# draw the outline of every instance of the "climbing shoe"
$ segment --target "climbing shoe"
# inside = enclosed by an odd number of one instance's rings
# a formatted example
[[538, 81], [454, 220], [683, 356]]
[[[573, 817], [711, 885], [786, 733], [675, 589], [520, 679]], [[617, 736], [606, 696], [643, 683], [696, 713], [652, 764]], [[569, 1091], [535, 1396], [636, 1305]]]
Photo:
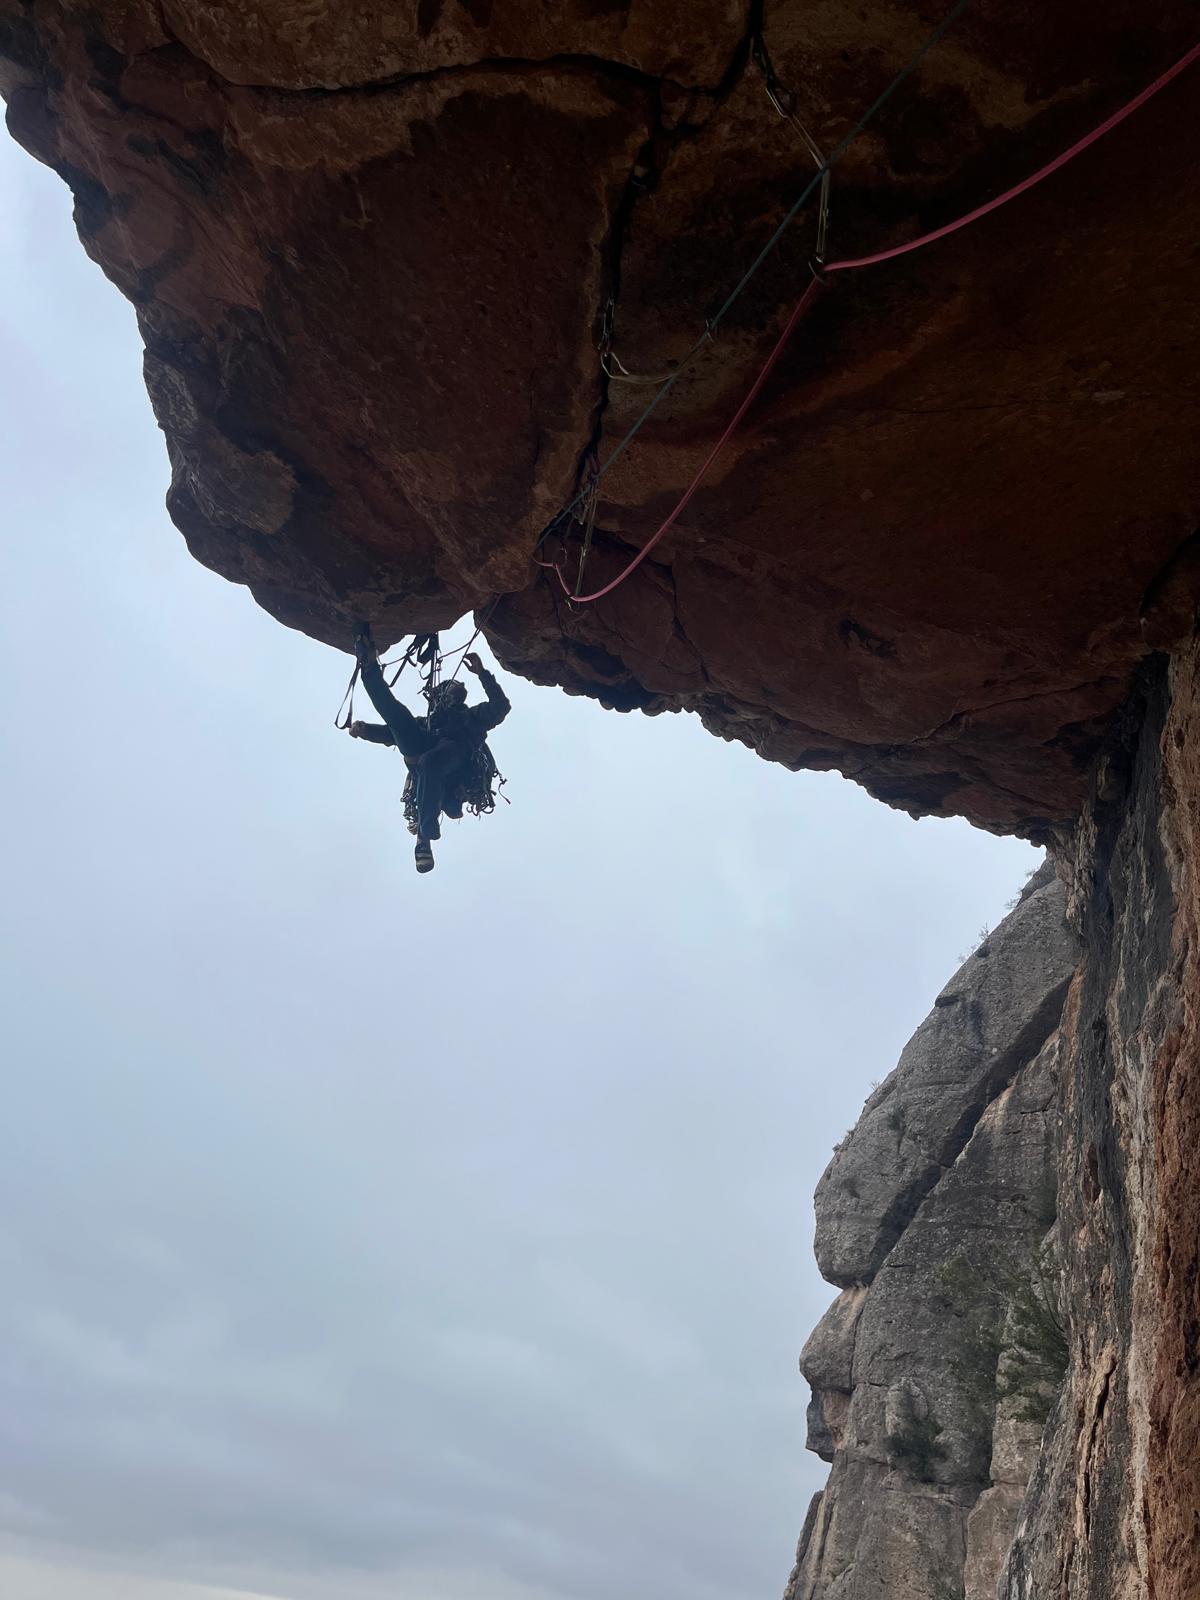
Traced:
[[416, 845], [414, 854], [417, 873], [426, 873], [433, 870], [435, 863], [431, 844], [425, 840], [420, 840]]

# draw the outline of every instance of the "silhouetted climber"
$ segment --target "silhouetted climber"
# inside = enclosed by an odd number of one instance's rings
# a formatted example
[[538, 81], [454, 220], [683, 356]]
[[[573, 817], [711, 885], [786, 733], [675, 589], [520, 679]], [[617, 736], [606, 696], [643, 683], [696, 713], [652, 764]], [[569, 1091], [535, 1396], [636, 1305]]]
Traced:
[[488, 733], [507, 717], [511, 705], [495, 677], [485, 668], [477, 654], [468, 653], [463, 664], [479, 679], [487, 695], [486, 702], [469, 707], [465, 685], [453, 680], [435, 686], [427, 692], [428, 714], [417, 718], [388, 688], [368, 626], [360, 623], [354, 630], [355, 652], [363, 685], [384, 725], [353, 721], [348, 728], [352, 736], [400, 749], [409, 771], [404, 793], [405, 814], [410, 831], [416, 834], [415, 860], [418, 872], [429, 872], [435, 865], [430, 841], [440, 839], [440, 815], [458, 819], [466, 808], [477, 814], [495, 809], [494, 785], [500, 776], [486, 741]]

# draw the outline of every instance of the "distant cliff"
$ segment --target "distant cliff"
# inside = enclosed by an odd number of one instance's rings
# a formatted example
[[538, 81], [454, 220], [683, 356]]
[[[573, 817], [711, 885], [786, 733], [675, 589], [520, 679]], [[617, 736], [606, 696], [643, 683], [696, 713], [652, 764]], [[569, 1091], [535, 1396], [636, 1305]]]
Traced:
[[843, 1290], [807, 1343], [800, 1364], [813, 1389], [808, 1446], [833, 1463], [829, 1484], [810, 1509], [787, 1598], [796, 1600], [991, 1600], [1067, 1355], [1055, 1247], [1055, 1134], [1061, 1041], [1058, 1025], [1077, 950], [1065, 923], [1066, 894], [1047, 865], [1029, 883], [1018, 906], [956, 974], [832, 1160], [818, 1187], [816, 1249], [821, 1271]]

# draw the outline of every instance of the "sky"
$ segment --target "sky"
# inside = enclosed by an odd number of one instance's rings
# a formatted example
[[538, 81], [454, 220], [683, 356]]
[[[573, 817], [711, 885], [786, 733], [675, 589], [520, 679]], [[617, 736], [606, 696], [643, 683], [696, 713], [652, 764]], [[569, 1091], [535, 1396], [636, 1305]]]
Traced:
[[447, 828], [432, 877], [414, 875], [396, 755], [333, 731], [349, 660], [283, 627], [190, 558], [163, 510], [168, 462], [142, 387], [134, 315], [78, 246], [61, 182], [0, 137], [0, 429], [4, 895], [0, 899], [5, 1112], [0, 1141], [0, 1593], [15, 1600], [582, 1600], [760, 1600], [782, 1592], [807, 1504], [826, 1472], [805, 1450], [799, 1346], [834, 1295], [813, 1266], [811, 1193], [831, 1151], [961, 958], [999, 918], [1039, 856], [956, 821], [910, 821], [834, 775], [788, 774], [678, 715], [646, 720], [508, 680], [515, 711], [492, 740], [513, 804]]

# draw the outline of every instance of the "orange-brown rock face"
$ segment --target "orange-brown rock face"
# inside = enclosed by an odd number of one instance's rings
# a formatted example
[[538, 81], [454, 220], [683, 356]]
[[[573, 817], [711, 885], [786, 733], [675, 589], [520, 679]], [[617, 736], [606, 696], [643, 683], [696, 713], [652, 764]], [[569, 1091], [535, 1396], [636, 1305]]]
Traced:
[[[741, 432], [655, 556], [609, 599], [575, 612], [531, 555], [540, 530], [574, 490], [589, 446], [608, 454], [651, 390], [606, 379], [594, 341], [611, 297], [616, 354], [632, 372], [655, 374], [681, 358], [810, 175], [810, 157], [767, 100], [748, 53], [758, 23], [801, 116], [825, 150], [842, 137], [942, 13], [916, 0], [865, 10], [838, 0], [687, 0], [534, 4], [151, 0], [0, 0], [0, 74], [15, 136], [71, 182], [84, 244], [138, 308], [147, 347], [147, 381], [172, 454], [171, 512], [195, 553], [288, 623], [345, 648], [350, 618], [365, 613], [386, 637], [443, 625], [499, 596], [486, 628], [502, 660], [521, 673], [626, 707], [697, 709], [711, 727], [792, 766], [839, 767], [894, 804], [1039, 834], [1079, 809], [1087, 760], [1148, 645], [1171, 641], [1195, 598], [1189, 544], [1200, 521], [1196, 367], [1200, 366], [1194, 84], [1182, 79], [1095, 149], [1013, 207], [906, 261], [837, 280], [795, 339]], [[1193, 42], [1188, 0], [1069, 4], [970, 7], [836, 167], [832, 253], [879, 247], [946, 220], [1034, 168], [1121, 103]], [[806, 280], [813, 218], [803, 214], [629, 451], [605, 478], [590, 576], [604, 580], [650, 536], [731, 414]]]
[[1178, 1600], [1200, 1593], [1200, 1211], [1197, 1206], [1200, 1166], [1200, 1026], [1195, 998], [1200, 991], [1200, 677], [1195, 649], [1179, 655], [1171, 673], [1172, 704], [1162, 743], [1162, 787], [1167, 806], [1167, 850], [1177, 897], [1170, 950], [1171, 1020], [1152, 1062], [1150, 1129], [1152, 1145], [1145, 1158], [1153, 1179], [1156, 1202], [1143, 1305], [1151, 1320], [1143, 1354], [1153, 1363], [1147, 1405], [1149, 1432], [1146, 1505], [1154, 1508], [1145, 1549], [1151, 1592], [1160, 1600]]
[[1194, 646], [1147, 670], [1097, 773], [1069, 866], [1084, 954], [1066, 1006], [1058, 1171], [1063, 1302], [1069, 1323], [1070, 1363], [1063, 1392], [1051, 1419], [999, 1593], [1004, 1600], [1189, 1600], [1200, 1592], [1200, 1247], [1196, 1199], [1200, 1183], [1200, 1081], [1196, 1018], [1198, 814], [1198, 655]]

